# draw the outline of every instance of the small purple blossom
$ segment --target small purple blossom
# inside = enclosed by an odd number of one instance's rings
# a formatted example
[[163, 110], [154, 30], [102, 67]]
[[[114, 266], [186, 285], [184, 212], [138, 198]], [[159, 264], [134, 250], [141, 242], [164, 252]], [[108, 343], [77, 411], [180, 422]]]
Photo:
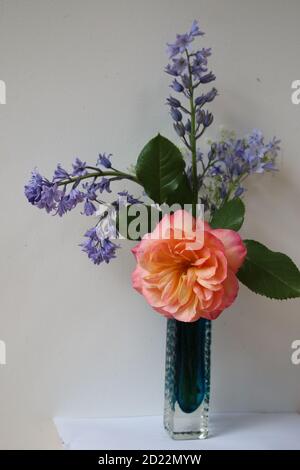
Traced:
[[68, 196], [67, 195], [68, 201], [69, 210], [71, 210], [77, 206], [77, 204], [83, 202], [84, 198], [85, 200], [85, 195], [83, 192], [76, 188], [72, 188]]
[[47, 185], [46, 184], [42, 186], [41, 198], [40, 196], [40, 198], [36, 205], [37, 205], [38, 208], [44, 209], [49, 213], [53, 210], [57, 209], [57, 205], [62, 195], [62, 191], [58, 189], [57, 184], [53, 184]]
[[72, 165], [73, 167], [72, 176], [82, 176], [86, 174], [87, 173], [86, 166], [86, 162], [82, 162], [79, 158], [76, 158], [76, 159]]
[[58, 164], [56, 169], [54, 173], [53, 180], [53, 182], [56, 182], [62, 180], [68, 179], [70, 176], [68, 172], [64, 169], [62, 168], [61, 164]]
[[168, 98], [167, 99], [167, 104], [171, 106], [172, 107], [177, 108], [181, 107], [181, 102], [175, 98], [171, 96]]
[[209, 102], [212, 102], [217, 95], [218, 93], [216, 89], [214, 88], [212, 88], [212, 90], [206, 94], [202, 94], [195, 99], [195, 105], [200, 108], [201, 107], [205, 104]]
[[84, 204], [84, 213], [86, 216], [90, 216], [94, 214], [96, 211], [97, 210], [94, 204], [88, 199], [87, 198]]
[[170, 44], [167, 44], [167, 51], [168, 53], [170, 58], [172, 58], [178, 54], [183, 53], [187, 48], [188, 50], [190, 46], [195, 37], [204, 35], [204, 34], [199, 28], [198, 21], [194, 20], [191, 27], [190, 31], [187, 33], [182, 34], [178, 34], [177, 33], [175, 42]]
[[180, 83], [179, 83], [175, 78], [170, 86], [174, 91], [178, 92], [182, 92], [184, 89], [183, 85]]
[[31, 204], [36, 205], [38, 202], [40, 200], [43, 186], [46, 182], [42, 176], [35, 170], [33, 171], [32, 171], [30, 180], [29, 180], [28, 184], [26, 184], [24, 189], [25, 195], [27, 199]]
[[201, 73], [207, 72], [207, 68], [202, 59], [195, 57], [195, 58], [192, 63], [192, 73], [197, 76], [201, 75]]
[[102, 247], [102, 254], [103, 260], [107, 263], [109, 263], [110, 260], [116, 257], [115, 253], [118, 246], [108, 239], [104, 239], [101, 243]]
[[208, 127], [212, 124], [213, 120], [213, 114], [207, 111], [203, 114], [203, 125], [204, 127]]
[[211, 72], [208, 73], [204, 75], [200, 75], [199, 79], [200, 83], [205, 84], [210, 83], [210, 82], [215, 80], [216, 78], [216, 76]]
[[176, 108], [171, 107], [170, 111], [171, 117], [172, 115], [173, 120], [177, 122], [182, 120], [182, 113]]
[[185, 128], [183, 124], [181, 123], [183, 122], [176, 122], [178, 123], [174, 123], [173, 126], [175, 130], [179, 137], [184, 137], [185, 133]]
[[196, 113], [196, 123], [199, 125], [203, 123], [204, 121], [205, 115], [205, 111], [204, 111], [200, 109], [198, 109]]
[[198, 36], [203, 36], [205, 33], [200, 30], [199, 25], [197, 20], [194, 20], [191, 27], [190, 32], [190, 36], [192, 36], [194, 38]]
[[111, 168], [112, 164], [110, 160], [111, 154], [110, 154], [102, 153], [104, 154], [99, 154], [98, 160], [96, 164], [104, 167], [108, 169]]
[[192, 120], [188, 119], [184, 127], [185, 127], [186, 132], [189, 133], [191, 132], [191, 121]]
[[175, 44], [180, 53], [182, 53], [187, 49], [188, 49], [190, 45], [193, 40], [193, 36], [188, 33], [184, 33], [186, 34], [177, 34]]
[[185, 57], [181, 56], [181, 57], [173, 59], [173, 64], [172, 69], [177, 72], [178, 75], [181, 75], [187, 69], [188, 65], [187, 59]]
[[168, 64], [165, 68], [165, 72], [172, 76], [177, 77], [179, 76], [177, 75], [179, 75], [177, 70], [172, 66], [174, 65]]
[[60, 199], [57, 206], [56, 213], [61, 217], [67, 212], [70, 210], [69, 200], [68, 196], [64, 196], [64, 194]]
[[167, 44], [167, 53], [170, 59], [177, 55], [180, 51], [179, 47], [175, 44]]
[[187, 74], [183, 74], [181, 77], [182, 83], [185, 89], [188, 90], [188, 94], [190, 95], [190, 90], [188, 89], [190, 89], [192, 85], [192, 81], [190, 76]]
[[248, 138], [248, 142], [249, 146], [255, 145], [253, 146], [255, 146], [263, 144], [263, 141], [264, 139], [262, 131], [257, 129], [254, 129]]
[[207, 58], [211, 56], [212, 55], [212, 51], [211, 48], [202, 48], [201, 50], [196, 53], [197, 58], [198, 57], [201, 56], [203, 60], [203, 62], [207, 62]]
[[109, 193], [111, 193], [110, 184], [110, 180], [107, 178], [103, 177], [99, 183], [96, 184], [97, 188], [100, 192], [101, 193], [105, 191]]
[[263, 164], [263, 167], [264, 171], [278, 171], [278, 168], [276, 166], [274, 161], [270, 161], [268, 162]]
[[217, 175], [219, 176], [223, 174], [223, 169], [221, 165], [216, 164], [215, 166], [214, 164], [210, 170], [210, 175], [213, 176], [217, 176]]

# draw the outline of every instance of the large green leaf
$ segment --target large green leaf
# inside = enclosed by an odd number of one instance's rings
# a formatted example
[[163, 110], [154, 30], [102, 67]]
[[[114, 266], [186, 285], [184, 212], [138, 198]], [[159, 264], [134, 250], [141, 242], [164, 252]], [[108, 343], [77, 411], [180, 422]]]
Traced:
[[238, 231], [241, 227], [243, 225], [245, 210], [244, 204], [240, 198], [235, 198], [225, 203], [220, 209], [219, 209], [214, 213], [210, 224], [212, 228], [223, 228]]
[[154, 201], [160, 204], [167, 201], [168, 197], [177, 189], [182, 182], [184, 177], [184, 173], [185, 163], [180, 151], [173, 143], [159, 134], [148, 142], [139, 155], [136, 166], [136, 174], [138, 179], [144, 187], [145, 191], [150, 197]]
[[182, 180], [176, 190], [173, 191], [168, 197], [166, 201], [168, 205], [176, 204], [180, 204], [182, 206], [185, 204], [192, 204], [193, 202], [193, 195], [187, 175], [184, 173]]
[[244, 284], [251, 290], [258, 294], [266, 296], [270, 298], [279, 299], [284, 299], [300, 297], [300, 273], [297, 267], [289, 257], [281, 253], [272, 251], [262, 244], [256, 241], [250, 240], [244, 240], [247, 250], [247, 255], [245, 260], [237, 275], [240, 281]]

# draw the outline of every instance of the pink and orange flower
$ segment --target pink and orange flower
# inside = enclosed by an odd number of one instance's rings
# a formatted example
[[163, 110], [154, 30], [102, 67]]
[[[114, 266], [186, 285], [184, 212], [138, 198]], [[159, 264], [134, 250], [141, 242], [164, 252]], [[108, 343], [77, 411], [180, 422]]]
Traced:
[[174, 318], [180, 321], [189, 322], [195, 321], [202, 317], [208, 319], [216, 319], [222, 311], [231, 305], [237, 296], [239, 287], [236, 274], [243, 262], [246, 255], [246, 248], [237, 232], [227, 229], [212, 229], [209, 224], [199, 219], [194, 219], [188, 212], [180, 210], [171, 215], [166, 215], [151, 233], [145, 235], [140, 243], [132, 250], [136, 258], [137, 266], [132, 275], [133, 287], [144, 296], [148, 303], [159, 313], [168, 318]]

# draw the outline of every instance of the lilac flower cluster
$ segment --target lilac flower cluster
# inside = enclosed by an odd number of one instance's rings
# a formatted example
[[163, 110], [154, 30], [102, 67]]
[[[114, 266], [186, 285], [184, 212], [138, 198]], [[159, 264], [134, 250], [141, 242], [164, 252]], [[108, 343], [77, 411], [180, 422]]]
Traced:
[[[73, 162], [71, 171], [67, 171], [59, 163], [55, 170], [51, 181], [44, 177], [36, 170], [32, 172], [30, 180], [25, 186], [25, 194], [29, 202], [40, 209], [45, 209], [47, 213], [62, 216], [76, 207], [79, 203], [83, 204], [83, 214], [87, 216], [96, 215], [99, 204], [105, 204], [101, 199], [102, 192], [111, 193], [110, 182], [125, 178], [135, 181], [135, 176], [113, 169], [110, 158], [111, 154], [99, 154], [96, 166], [90, 166], [78, 158]], [[117, 246], [109, 238], [115, 228], [115, 221], [106, 211], [105, 216], [101, 216], [96, 226], [86, 232], [85, 236], [87, 239], [81, 246], [95, 264], [106, 262], [115, 257]], [[119, 210], [120, 204], [133, 204], [141, 202], [125, 190], [118, 193], [119, 198], [111, 204], [115, 212]], [[102, 229], [106, 225], [106, 230]]]
[[239, 197], [245, 192], [244, 182], [247, 177], [252, 174], [276, 171], [276, 161], [280, 147], [279, 148], [280, 141], [274, 137], [271, 141], [265, 143], [264, 137], [261, 131], [255, 129], [252, 133], [244, 138], [238, 139], [232, 134], [224, 133], [220, 142], [213, 142], [205, 159], [203, 154], [199, 154], [199, 161], [202, 166], [202, 171], [199, 177], [199, 186], [206, 195], [206, 204], [208, 208], [213, 209], [225, 200], [235, 197]]
[[[203, 48], [197, 51], [191, 51], [191, 45], [195, 38], [204, 34], [199, 28], [197, 21], [194, 21], [189, 32], [184, 34], [178, 34], [174, 43], [167, 45], [170, 62], [164, 70], [174, 78], [170, 87], [176, 92], [181, 94], [190, 101], [190, 109], [182, 105], [180, 100], [172, 96], [167, 99], [167, 103], [170, 107], [170, 114], [175, 123], [173, 125], [176, 132], [183, 140], [186, 146], [191, 150], [191, 138], [197, 139], [201, 136], [205, 129], [211, 125], [213, 121], [213, 115], [207, 110], [202, 109], [204, 106], [214, 100], [217, 95], [217, 91], [214, 87], [208, 92], [195, 97], [195, 92], [198, 87], [209, 83], [215, 80], [215, 75], [210, 71], [208, 71], [208, 58], [211, 54], [211, 49], [207, 49]], [[183, 115], [187, 115], [185, 121]]]
[[[59, 163], [55, 170], [51, 181], [45, 178], [35, 170], [32, 172], [31, 179], [25, 187], [25, 194], [29, 202], [39, 208], [44, 209], [48, 212], [53, 212], [61, 216], [76, 207], [78, 203], [84, 202], [84, 215], [91, 215], [97, 210], [93, 202], [97, 200], [97, 192], [101, 193], [104, 191], [111, 192], [110, 187], [110, 180], [102, 175], [103, 173], [99, 167], [101, 165], [106, 168], [109, 161], [107, 156], [104, 154], [99, 156], [97, 167], [90, 167], [78, 158], [73, 162], [71, 172], [66, 171]], [[93, 178], [93, 182], [82, 182], [88, 178]], [[66, 189], [71, 185], [69, 193]], [[89, 168], [94, 172], [89, 174]], [[77, 187], [82, 183], [80, 189]]]
[[109, 263], [110, 260], [116, 257], [116, 251], [119, 246], [114, 243], [107, 237], [102, 236], [98, 225], [88, 230], [85, 234], [86, 239], [81, 245], [83, 250], [94, 263], [98, 265], [103, 262]]
[[217, 162], [213, 166], [212, 170], [225, 175], [226, 178], [232, 179], [235, 177], [239, 177], [243, 174], [260, 173], [268, 171], [276, 170], [275, 161], [278, 153], [280, 141], [274, 137], [271, 141], [265, 144], [262, 132], [258, 130], [254, 130], [250, 135], [243, 139], [236, 139], [232, 137], [226, 140], [216, 144], [213, 150], [217, 158]]

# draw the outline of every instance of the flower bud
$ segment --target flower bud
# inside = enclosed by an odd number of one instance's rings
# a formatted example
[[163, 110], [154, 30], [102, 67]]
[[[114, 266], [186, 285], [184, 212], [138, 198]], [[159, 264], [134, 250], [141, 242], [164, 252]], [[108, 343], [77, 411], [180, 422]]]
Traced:
[[191, 121], [192, 120], [188, 119], [185, 125], [185, 128], [186, 132], [191, 133]]
[[174, 91], [178, 92], [182, 92], [184, 89], [184, 88], [175, 78], [174, 80], [170, 86]]
[[175, 98], [171, 96], [168, 98], [167, 99], [167, 104], [168, 104], [173, 107], [176, 108], [182, 107], [181, 106], [181, 105], [180, 101]]
[[179, 137], [184, 137], [185, 133], [185, 129], [183, 124], [181, 123], [183, 122], [178, 122], [173, 125], [175, 130]]
[[196, 121], [198, 125], [202, 124], [204, 122], [205, 116], [205, 112], [202, 110], [198, 110], [196, 113]]
[[206, 112], [205, 114], [204, 112], [203, 123], [204, 127], [208, 127], [212, 124], [213, 120], [213, 116], [212, 113]]
[[181, 112], [177, 109], [173, 107], [171, 107], [170, 113], [174, 121], [178, 122], [182, 120], [182, 116]]

